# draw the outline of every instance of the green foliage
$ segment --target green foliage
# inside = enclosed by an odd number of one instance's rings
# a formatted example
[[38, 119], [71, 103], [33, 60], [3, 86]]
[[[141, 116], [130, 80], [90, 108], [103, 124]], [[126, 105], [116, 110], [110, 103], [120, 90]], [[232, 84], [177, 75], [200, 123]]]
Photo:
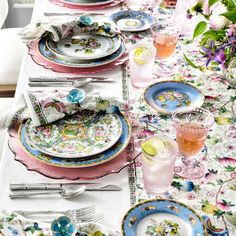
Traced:
[[196, 26], [194, 30], [193, 37], [193, 39], [199, 36], [204, 33], [207, 28], [207, 23], [204, 21], [200, 21], [202, 22], [199, 22]]
[[209, 0], [208, 2], [209, 8], [211, 6], [219, 0]]
[[236, 23], [236, 8], [234, 8], [234, 9], [225, 13], [221, 14], [222, 15], [226, 17], [227, 19], [233, 23]]
[[188, 64], [192, 67], [196, 69], [199, 69], [199, 66], [195, 65], [185, 54], [183, 54], [184, 58]]

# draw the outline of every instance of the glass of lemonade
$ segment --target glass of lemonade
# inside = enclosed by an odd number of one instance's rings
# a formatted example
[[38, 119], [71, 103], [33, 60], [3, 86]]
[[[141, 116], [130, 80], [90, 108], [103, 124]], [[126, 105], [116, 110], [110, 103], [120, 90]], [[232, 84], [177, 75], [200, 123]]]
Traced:
[[167, 192], [170, 189], [173, 178], [174, 173], [174, 169], [176, 158], [178, 151], [177, 145], [175, 141], [163, 135], [155, 135], [144, 140], [141, 145], [142, 151], [142, 163], [144, 186], [148, 194], [155, 194]]
[[155, 59], [156, 50], [152, 43], [152, 41], [143, 41], [133, 45], [130, 49], [129, 54], [130, 75], [130, 77], [132, 86], [136, 88], [144, 88], [148, 86], [152, 81], [153, 75], [153, 70]]
[[195, 108], [191, 109], [187, 108], [180, 108], [175, 111], [172, 115], [173, 120], [176, 131], [176, 140], [178, 145], [179, 151], [182, 155], [182, 162], [179, 167], [181, 173], [176, 173], [187, 179], [196, 179], [201, 178], [204, 174], [204, 168], [202, 164], [196, 161], [197, 157], [201, 152], [201, 151], [205, 145], [205, 141], [208, 133], [210, 129], [214, 122], [214, 117], [211, 112], [205, 109], [201, 108]]
[[156, 49], [156, 57], [159, 63], [159, 67], [155, 74], [157, 74], [161, 76], [168, 76], [173, 74], [174, 72], [174, 65], [170, 63], [170, 59], [172, 58], [175, 53], [178, 40], [179, 36], [179, 26], [171, 21], [164, 22], [166, 21], [160, 23], [156, 23], [151, 26], [151, 31], [154, 45]]

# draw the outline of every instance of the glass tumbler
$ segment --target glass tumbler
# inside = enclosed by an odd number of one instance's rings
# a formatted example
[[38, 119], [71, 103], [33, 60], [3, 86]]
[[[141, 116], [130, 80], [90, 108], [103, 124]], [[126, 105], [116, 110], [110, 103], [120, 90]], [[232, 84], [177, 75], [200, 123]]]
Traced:
[[148, 86], [152, 81], [153, 75], [153, 71], [155, 60], [156, 49], [153, 45], [152, 41], [144, 41], [133, 45], [130, 49], [129, 54], [130, 75], [130, 77], [132, 86], [136, 88], [144, 88]]
[[178, 150], [176, 142], [168, 137], [163, 135], [155, 135], [144, 140], [141, 145], [142, 149], [142, 164], [144, 185], [145, 189], [148, 194], [155, 194], [167, 192], [171, 188], [171, 184], [173, 179], [175, 163], [177, 154], [178, 154]]

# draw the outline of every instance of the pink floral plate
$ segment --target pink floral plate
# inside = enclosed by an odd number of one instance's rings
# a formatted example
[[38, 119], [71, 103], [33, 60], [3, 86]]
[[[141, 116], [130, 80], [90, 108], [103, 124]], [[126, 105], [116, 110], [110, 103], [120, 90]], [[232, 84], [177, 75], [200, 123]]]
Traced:
[[64, 1], [62, 0], [50, 0], [52, 3], [60, 6], [69, 8], [73, 9], [90, 10], [98, 10], [115, 6], [123, 2], [123, 0], [115, 0], [111, 2], [104, 2], [104, 4], [96, 5], [80, 5], [76, 3]]
[[119, 173], [122, 169], [133, 163], [138, 156], [140, 155], [140, 151], [133, 151], [130, 145], [121, 153], [115, 158], [105, 163], [98, 165], [89, 167], [79, 168], [65, 168], [48, 165], [35, 159], [30, 156], [30, 154], [23, 150], [18, 140], [18, 130], [14, 129], [10, 129], [10, 137], [8, 143], [9, 143], [9, 147], [15, 156], [15, 160], [21, 163], [30, 171], [34, 171], [43, 175], [50, 178], [56, 179], [79, 180], [77, 179], [86, 180], [91, 180], [103, 177], [107, 175], [115, 173]]
[[[39, 43], [39, 41], [34, 41], [28, 45], [29, 50], [28, 54], [29, 53], [36, 64], [40, 65], [48, 69], [50, 69], [56, 72], [64, 73], [79, 74], [90, 74], [102, 72], [112, 70], [126, 62], [128, 60], [127, 51], [121, 49], [122, 51], [120, 55], [117, 55], [117, 58], [108, 63], [99, 65], [99, 66], [92, 67], [92, 69], [89, 67], [80, 67], [67, 64], [59, 63], [58, 60], [61, 61], [61, 59], [55, 60], [49, 55], [47, 54], [51, 52], [49, 52], [45, 55], [40, 52]], [[118, 51], [117, 54], [119, 53]]]

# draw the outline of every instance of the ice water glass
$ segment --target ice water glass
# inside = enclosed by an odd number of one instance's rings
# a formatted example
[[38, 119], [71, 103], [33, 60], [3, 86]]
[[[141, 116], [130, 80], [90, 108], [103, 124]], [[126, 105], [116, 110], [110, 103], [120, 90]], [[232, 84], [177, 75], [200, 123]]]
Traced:
[[156, 52], [155, 48], [152, 43], [152, 41], [144, 41], [146, 42], [141, 42], [133, 45], [130, 49], [129, 54], [129, 55], [130, 77], [132, 86], [136, 88], [144, 88], [148, 86], [152, 81], [153, 75], [153, 71], [155, 60], [155, 56]]
[[173, 181], [174, 169], [175, 163], [178, 150], [176, 142], [166, 136], [162, 135], [156, 135], [151, 137], [144, 140], [141, 145], [142, 147], [142, 164], [144, 185], [145, 189], [148, 194], [153, 194], [164, 193], [168, 191], [171, 187], [172, 179]]

